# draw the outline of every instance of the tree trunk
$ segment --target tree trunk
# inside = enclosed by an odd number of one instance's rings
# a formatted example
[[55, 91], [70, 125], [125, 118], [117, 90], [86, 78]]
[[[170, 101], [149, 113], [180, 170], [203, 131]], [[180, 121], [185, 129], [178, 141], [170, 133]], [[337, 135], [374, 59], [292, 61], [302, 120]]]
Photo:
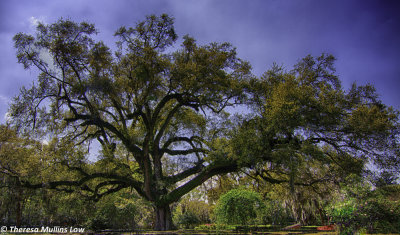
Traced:
[[174, 230], [175, 228], [172, 221], [172, 216], [169, 204], [164, 206], [158, 206], [155, 208], [155, 212], [156, 216], [155, 225], [154, 229], [157, 231], [161, 231]]
[[18, 200], [16, 206], [16, 226], [19, 227], [21, 226], [22, 222], [22, 207], [21, 202], [22, 201]]
[[16, 204], [16, 226], [19, 227], [21, 226], [22, 222], [22, 202], [23, 198], [22, 197], [23, 191], [21, 187], [17, 187]]
[[320, 216], [322, 226], [323, 225], [330, 225], [328, 224], [327, 224], [326, 217], [322, 207], [320, 206], [319, 202], [315, 199], [314, 198], [314, 202], [317, 208], [318, 212]]

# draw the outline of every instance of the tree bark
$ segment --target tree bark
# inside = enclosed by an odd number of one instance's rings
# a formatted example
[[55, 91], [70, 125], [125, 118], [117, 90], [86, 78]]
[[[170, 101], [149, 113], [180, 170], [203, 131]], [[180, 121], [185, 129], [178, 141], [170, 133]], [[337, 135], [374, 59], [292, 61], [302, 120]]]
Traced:
[[21, 226], [22, 222], [22, 208], [21, 201], [17, 199], [16, 210], [16, 226], [19, 227]]
[[20, 184], [21, 183], [17, 182], [17, 186], [16, 191], [17, 191], [16, 198], [16, 226], [20, 227], [22, 223], [22, 212], [23, 190], [20, 186]]
[[172, 216], [171, 212], [170, 207], [169, 205], [166, 205], [162, 206], [156, 206], [155, 209], [156, 218], [155, 219], [155, 224], [154, 229], [157, 231], [161, 231], [174, 230], [175, 228], [172, 221]]
[[319, 213], [322, 225], [328, 225], [330, 224], [327, 224], [326, 217], [322, 207], [320, 206], [319, 202], [315, 199], [314, 198], [314, 202], [317, 208], [318, 212]]

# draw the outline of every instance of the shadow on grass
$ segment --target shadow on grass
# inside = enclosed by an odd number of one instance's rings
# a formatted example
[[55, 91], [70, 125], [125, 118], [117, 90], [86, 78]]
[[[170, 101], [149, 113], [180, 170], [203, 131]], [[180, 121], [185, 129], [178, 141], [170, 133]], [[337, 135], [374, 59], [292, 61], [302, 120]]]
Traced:
[[156, 231], [146, 230], [127, 232], [105, 231], [97, 232], [92, 234], [101, 235], [115, 235], [119, 234], [130, 235], [134, 235], [138, 234], [143, 235], [159, 235], [166, 234], [171, 235], [190, 234], [194, 235], [209, 234], [221, 235], [230, 234], [259, 234], [280, 235], [295, 235], [299, 234], [304, 235], [314, 235], [318, 234], [320, 235], [324, 234], [328, 235], [339, 234], [334, 231], [320, 231], [309, 229], [300, 229], [288, 231], [276, 230], [264, 231], [244, 230], [240, 231], [230, 230], [206, 230], [184, 229], [181, 230], [167, 231]]

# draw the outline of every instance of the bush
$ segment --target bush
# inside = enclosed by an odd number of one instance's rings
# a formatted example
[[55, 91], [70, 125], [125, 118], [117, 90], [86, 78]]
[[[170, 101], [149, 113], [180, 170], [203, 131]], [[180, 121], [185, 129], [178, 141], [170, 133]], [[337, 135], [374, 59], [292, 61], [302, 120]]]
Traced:
[[200, 225], [196, 227], [195, 226], [195, 230], [206, 230], [210, 231], [214, 230], [218, 231], [219, 230], [236, 230], [237, 226], [232, 225], [220, 224], [202, 224], [204, 225]]
[[234, 189], [221, 196], [217, 203], [214, 213], [217, 223], [224, 224], [238, 224], [242, 225], [259, 223], [261, 220], [261, 215], [262, 211], [265, 207], [262, 200], [260, 195], [258, 193], [246, 190], [240, 189]]
[[364, 205], [358, 207], [358, 214], [363, 215], [364, 221], [361, 223], [366, 227], [372, 232], [378, 232], [387, 233], [400, 232], [400, 205], [398, 201], [393, 201], [389, 200], [382, 195], [378, 195], [365, 201]]
[[127, 229], [148, 228], [152, 226], [153, 216], [153, 209], [147, 202], [137, 198], [137, 196], [126, 190], [125, 190], [109, 195], [103, 197], [96, 203], [92, 213], [87, 215], [87, 219], [84, 225], [86, 227], [94, 230], [113, 229]]
[[367, 230], [369, 232], [394, 233], [400, 233], [400, 202], [399, 204], [400, 185], [393, 185], [391, 186], [387, 186], [370, 192], [364, 196], [359, 198], [354, 198], [347, 196], [342, 202], [338, 202], [329, 210], [329, 214], [334, 222], [338, 224], [342, 234], [352, 233], [363, 230]]
[[341, 234], [353, 234], [353, 233], [361, 228], [361, 222], [362, 218], [360, 216], [356, 211], [357, 211], [356, 203], [352, 200], [347, 200], [344, 202], [338, 203], [332, 208], [328, 212], [331, 218], [332, 222], [336, 223], [339, 227]]
[[117, 195], [109, 195], [101, 199], [96, 205], [96, 210], [93, 216], [89, 217], [86, 223], [86, 226], [94, 230], [111, 229], [117, 229], [124, 228], [131, 229], [136, 226], [135, 219], [135, 215], [137, 211], [136, 205], [135, 205], [133, 200], [127, 200], [120, 195], [116, 194]]
[[185, 198], [177, 206], [173, 214], [173, 220], [175, 224], [182, 228], [193, 228], [200, 224], [211, 223], [210, 216], [210, 212], [211, 208], [209, 204], [201, 200]]
[[177, 220], [176, 222], [179, 227], [182, 227], [186, 229], [193, 228], [197, 225], [200, 224], [200, 220], [199, 219], [193, 212], [188, 211], [183, 214], [181, 214], [177, 216]]

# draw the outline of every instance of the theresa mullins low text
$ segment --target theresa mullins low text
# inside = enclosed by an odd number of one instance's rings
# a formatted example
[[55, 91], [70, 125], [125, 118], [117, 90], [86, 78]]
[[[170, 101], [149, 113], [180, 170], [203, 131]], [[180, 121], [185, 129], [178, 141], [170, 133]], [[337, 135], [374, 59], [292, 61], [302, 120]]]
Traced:
[[20, 228], [15, 226], [11, 226], [9, 230], [9, 232], [18, 233], [84, 233], [85, 229], [85, 228], [64, 227], [56, 226], [52, 227], [46, 226], [47, 227], [42, 226], [41, 228]]

